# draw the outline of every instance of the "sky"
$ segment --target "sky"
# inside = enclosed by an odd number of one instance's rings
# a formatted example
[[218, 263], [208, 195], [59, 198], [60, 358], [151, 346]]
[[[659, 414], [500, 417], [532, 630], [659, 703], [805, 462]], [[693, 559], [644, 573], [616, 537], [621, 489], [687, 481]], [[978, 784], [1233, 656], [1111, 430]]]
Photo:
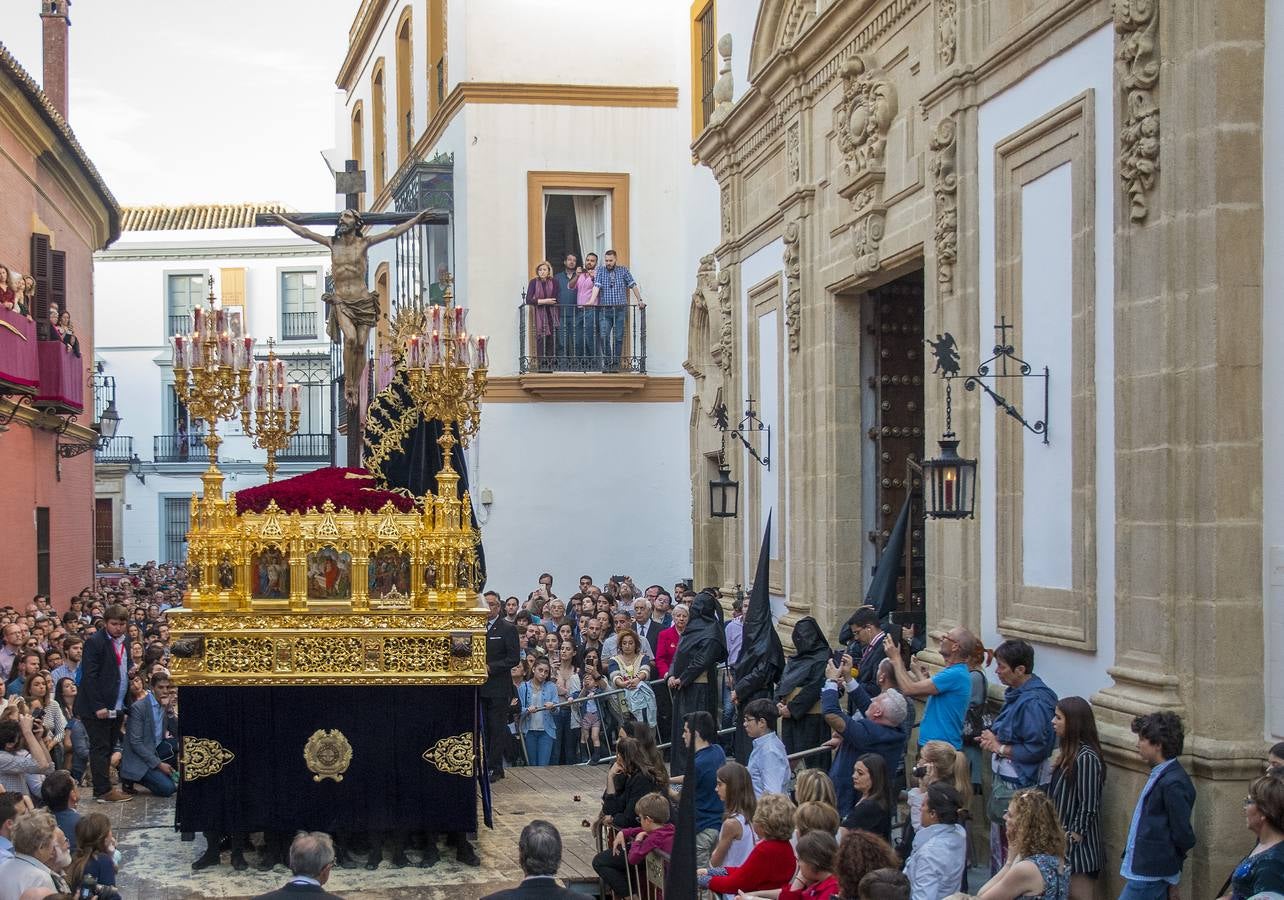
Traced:
[[[279, 201], [298, 210], [332, 210], [335, 206], [333, 182], [321, 154], [334, 145], [335, 76], [341, 64], [357, 0], [72, 0], [69, 39], [69, 123], [121, 205]], [[0, 40], [38, 82], [42, 80], [40, 0], [0, 0]]]

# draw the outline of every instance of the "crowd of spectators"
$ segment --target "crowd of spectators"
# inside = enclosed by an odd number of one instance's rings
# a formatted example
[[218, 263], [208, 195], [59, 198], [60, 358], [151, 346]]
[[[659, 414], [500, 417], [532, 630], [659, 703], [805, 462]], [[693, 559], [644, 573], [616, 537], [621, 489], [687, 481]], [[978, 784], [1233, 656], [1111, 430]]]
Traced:
[[[793, 625], [793, 652], [786, 657], [755, 603], [734, 602], [727, 616], [717, 593], [684, 583], [640, 589], [629, 576], [583, 577], [564, 601], [547, 573], [524, 599], [488, 591], [488, 654], [493, 677], [484, 690], [492, 779], [502, 778], [505, 765], [602, 764], [602, 808], [593, 826], [603, 843], [592, 865], [617, 897], [639, 892], [647, 854], [671, 851], [681, 792], [692, 790], [697, 872], [701, 889], [728, 897], [741, 893], [801, 900], [942, 900], [972, 891], [985, 900], [1091, 898], [1106, 867], [1101, 816], [1107, 771], [1093, 708], [1083, 697], [1059, 697], [1036, 675], [1034, 647], [1011, 639], [988, 651], [968, 628], [956, 627], [939, 637], [939, 664], [931, 671], [915, 658], [923, 643], [914, 630], [890, 625], [862, 606], [831, 643], [815, 620], [805, 616]], [[0, 668], [6, 685], [0, 732], [0, 900], [32, 887], [73, 890], [88, 872], [98, 884], [113, 885], [120, 857], [106, 816], [77, 812], [83, 789], [102, 802], [126, 802], [139, 790], [164, 797], [175, 792], [179, 704], [167, 671], [170, 637], [165, 611], [180, 604], [186, 578], [181, 568], [149, 565], [83, 592], [59, 615], [46, 596], [0, 611]], [[1136, 716], [1137, 756], [1150, 775], [1135, 803], [1119, 870], [1127, 900], [1170, 897], [1196, 840], [1191, 819], [1196, 790], [1181, 763], [1185, 726], [1173, 711]], [[1276, 745], [1244, 801], [1245, 825], [1257, 841], [1217, 895], [1235, 900], [1284, 889], [1284, 745]], [[989, 827], [990, 877], [984, 884], [968, 883], [979, 857], [978, 826]], [[346, 853], [327, 843], [307, 871], [324, 869]], [[1001, 705], [989, 701], [988, 666], [1003, 689]], [[233, 848], [233, 866], [244, 868], [243, 843]], [[264, 858], [285, 858], [288, 839]], [[218, 836], [207, 836], [208, 849], [218, 861]], [[693, 744], [691, 772], [680, 763]]]
[[632, 332], [636, 341], [637, 329], [631, 326], [629, 297], [636, 297], [636, 309], [645, 309], [640, 288], [628, 268], [619, 263], [615, 250], [607, 250], [599, 267], [597, 253], [587, 253], [581, 266], [574, 252], [565, 254], [562, 269], [556, 272], [548, 260], [539, 261], [524, 294], [524, 303], [532, 308], [528, 320], [534, 341], [537, 365], [541, 371], [570, 369], [618, 371], [626, 348], [626, 334]]
[[[36, 293], [37, 285], [33, 276], [21, 274], [0, 262], [0, 307], [25, 317], [34, 322]], [[50, 303], [47, 319], [37, 323], [39, 339], [62, 342], [68, 351], [80, 357], [80, 347], [69, 310], [59, 310], [57, 304]]]

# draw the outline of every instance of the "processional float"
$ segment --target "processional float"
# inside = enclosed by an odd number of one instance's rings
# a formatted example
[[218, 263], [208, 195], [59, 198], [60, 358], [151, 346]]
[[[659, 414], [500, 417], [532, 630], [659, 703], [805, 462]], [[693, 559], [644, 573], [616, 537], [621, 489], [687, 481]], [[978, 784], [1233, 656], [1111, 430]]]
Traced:
[[263, 435], [271, 452], [284, 446], [299, 408], [278, 361], [270, 357], [254, 366], [252, 338], [224, 331], [229, 320], [216, 305], [195, 312], [193, 333], [174, 338], [175, 389], [191, 414], [204, 420], [209, 466], [202, 476], [203, 492], [191, 500], [188, 539], [189, 589], [182, 608], [169, 611], [176, 642], [172, 668], [184, 724], [177, 825], [187, 831], [389, 829], [475, 831], [477, 781], [483, 772], [476, 691], [486, 678], [485, 609], [479, 597], [480, 536], [451, 456], [477, 432], [488, 366], [485, 338], [468, 335], [465, 311], [447, 286], [445, 306], [409, 306], [393, 322], [403, 403], [397, 416], [381, 425], [384, 452], [426, 421], [440, 422], [441, 465], [433, 490], [418, 497], [381, 483], [377, 469], [328, 468], [228, 495], [218, 465], [218, 421], [239, 415], [247, 435]]

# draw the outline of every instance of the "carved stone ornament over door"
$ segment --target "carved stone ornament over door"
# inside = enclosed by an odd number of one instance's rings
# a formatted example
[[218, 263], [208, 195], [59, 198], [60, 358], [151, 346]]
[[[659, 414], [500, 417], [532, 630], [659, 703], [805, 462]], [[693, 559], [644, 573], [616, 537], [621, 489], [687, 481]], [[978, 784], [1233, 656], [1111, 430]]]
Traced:
[[1113, 0], [1114, 26], [1119, 37], [1115, 52], [1115, 64], [1122, 96], [1119, 169], [1122, 182], [1129, 201], [1130, 219], [1135, 222], [1145, 221], [1149, 211], [1148, 196], [1152, 190], [1159, 167], [1160, 133], [1158, 98], [1158, 80], [1160, 73], [1160, 55], [1158, 45], [1159, 0]]
[[731, 270], [724, 267], [719, 272], [717, 278], [717, 294], [719, 313], [719, 338], [717, 344], [711, 349], [711, 354], [718, 367], [728, 378], [731, 374], [733, 362], [734, 330], [733, 321], [733, 299], [731, 287]]
[[843, 95], [834, 112], [839, 148], [843, 158], [844, 171], [853, 179], [871, 171], [881, 171], [884, 165], [887, 135], [897, 112], [896, 92], [892, 83], [880, 70], [872, 69], [861, 56], [856, 55], [842, 65]]
[[860, 56], [854, 56], [842, 66], [843, 96], [834, 111], [834, 122], [845, 177], [838, 178], [837, 192], [852, 204], [849, 225], [854, 271], [856, 275], [867, 275], [877, 271], [881, 263], [880, 245], [884, 234], [887, 208], [883, 196], [887, 136], [897, 112], [897, 98], [894, 86], [881, 70], [875, 69]]
[[785, 228], [783, 236], [784, 251], [783, 258], [786, 281], [786, 290], [785, 313], [789, 348], [791, 352], [798, 352], [800, 344], [801, 271], [800, 260], [800, 227], [798, 222], [790, 222]]
[[941, 69], [947, 68], [953, 64], [956, 56], [957, 46], [958, 18], [958, 0], [935, 0], [937, 40], [937, 57]]
[[[695, 397], [702, 412], [709, 415], [715, 406], [715, 399], [723, 384], [723, 372], [714, 360], [714, 338], [712, 321], [717, 312], [718, 295], [716, 259], [713, 254], [702, 256], [699, 263], [696, 288], [692, 295], [689, 316], [688, 351], [683, 367], [695, 381]], [[715, 312], [711, 316], [711, 306]]]
[[929, 169], [932, 178], [935, 201], [934, 210], [934, 233], [936, 252], [937, 283], [940, 299], [952, 296], [954, 267], [957, 259], [957, 194], [958, 182], [956, 170], [957, 162], [957, 127], [953, 118], [946, 118], [940, 121], [933, 133], [929, 146], [932, 153]]

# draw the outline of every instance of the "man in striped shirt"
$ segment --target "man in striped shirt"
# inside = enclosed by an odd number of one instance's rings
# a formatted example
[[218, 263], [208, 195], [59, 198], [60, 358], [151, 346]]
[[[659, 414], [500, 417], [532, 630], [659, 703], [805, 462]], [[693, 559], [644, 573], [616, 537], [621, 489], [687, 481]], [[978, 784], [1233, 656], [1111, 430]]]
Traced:
[[599, 310], [599, 346], [603, 359], [603, 371], [618, 371], [620, 358], [624, 351], [629, 292], [634, 292], [639, 309], [644, 309], [645, 305], [638, 285], [627, 268], [617, 264], [617, 253], [609, 249], [604, 255], [604, 266], [597, 269], [594, 282], [593, 304], [603, 307]]

